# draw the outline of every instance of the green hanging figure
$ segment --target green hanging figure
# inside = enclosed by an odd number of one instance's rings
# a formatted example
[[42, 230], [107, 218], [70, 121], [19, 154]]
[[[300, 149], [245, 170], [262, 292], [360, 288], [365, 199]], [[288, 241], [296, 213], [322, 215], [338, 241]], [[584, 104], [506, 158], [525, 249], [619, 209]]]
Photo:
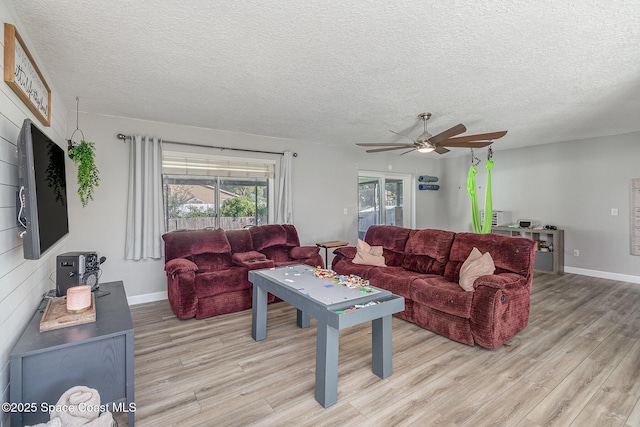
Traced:
[[491, 151], [489, 151], [489, 157], [485, 164], [487, 171], [487, 179], [485, 197], [485, 203], [484, 207], [485, 211], [484, 220], [482, 224], [481, 224], [477, 198], [475, 177], [477, 170], [473, 164], [470, 167], [467, 182], [467, 187], [468, 193], [471, 199], [472, 225], [474, 233], [483, 234], [487, 234], [491, 232], [492, 228], [492, 200], [491, 177], [491, 170], [494, 166], [494, 162], [491, 158]]

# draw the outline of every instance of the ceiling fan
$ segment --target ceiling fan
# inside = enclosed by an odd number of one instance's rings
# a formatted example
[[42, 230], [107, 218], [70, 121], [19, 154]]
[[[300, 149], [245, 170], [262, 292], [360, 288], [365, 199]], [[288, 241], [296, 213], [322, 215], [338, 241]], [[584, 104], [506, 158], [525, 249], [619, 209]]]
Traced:
[[429, 153], [433, 151], [439, 154], [443, 154], [451, 151], [445, 147], [458, 148], [481, 148], [491, 145], [495, 139], [499, 139], [505, 135], [508, 131], [502, 131], [456, 137], [456, 136], [465, 132], [466, 128], [463, 124], [459, 124], [434, 136], [427, 132], [427, 120], [431, 117], [431, 113], [426, 112], [417, 116], [424, 121], [424, 132], [415, 139], [401, 133], [390, 130], [390, 132], [408, 139], [413, 143], [358, 143], [355, 145], [366, 147], [384, 147], [382, 148], [369, 149], [365, 152], [370, 153], [404, 149], [411, 149], [401, 154], [403, 155], [413, 151], [417, 151], [423, 153]]

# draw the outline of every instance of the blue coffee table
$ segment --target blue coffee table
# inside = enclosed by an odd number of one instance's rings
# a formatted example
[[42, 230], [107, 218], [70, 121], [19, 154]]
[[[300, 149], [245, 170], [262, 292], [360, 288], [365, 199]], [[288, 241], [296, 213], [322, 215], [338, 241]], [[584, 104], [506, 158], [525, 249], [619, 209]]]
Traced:
[[372, 321], [372, 371], [381, 378], [386, 378], [392, 374], [392, 314], [404, 310], [404, 298], [374, 287], [368, 292], [364, 292], [360, 289], [343, 286], [328, 279], [315, 277], [313, 273], [315, 269], [307, 265], [295, 265], [272, 269], [254, 270], [249, 272], [249, 279], [253, 284], [252, 319], [252, 337], [257, 341], [264, 340], [266, 336], [267, 310], [267, 294], [271, 293], [297, 308], [297, 326], [302, 328], [310, 326], [310, 317], [317, 319], [316, 372], [315, 399], [325, 407], [332, 406], [337, 400], [339, 330], [368, 321]]

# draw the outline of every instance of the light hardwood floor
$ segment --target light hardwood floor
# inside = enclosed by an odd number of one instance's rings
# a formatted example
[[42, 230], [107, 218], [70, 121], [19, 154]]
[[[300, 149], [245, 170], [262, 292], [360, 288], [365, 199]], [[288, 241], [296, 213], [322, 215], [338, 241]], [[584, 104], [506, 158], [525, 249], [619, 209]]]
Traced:
[[640, 426], [640, 285], [569, 274], [560, 276], [536, 272], [533, 286], [530, 322], [526, 329], [501, 348], [491, 350], [459, 344], [395, 317], [393, 321], [393, 374], [383, 381], [371, 372], [371, 325], [366, 323], [340, 332], [338, 403], [326, 409], [314, 399], [315, 343], [315, 320], [307, 330], [295, 327], [295, 309], [283, 302], [269, 305], [267, 339], [256, 343], [251, 337], [251, 310], [203, 320], [176, 320], [166, 300], [131, 307], [135, 331], [135, 393], [137, 426], [411, 426]]

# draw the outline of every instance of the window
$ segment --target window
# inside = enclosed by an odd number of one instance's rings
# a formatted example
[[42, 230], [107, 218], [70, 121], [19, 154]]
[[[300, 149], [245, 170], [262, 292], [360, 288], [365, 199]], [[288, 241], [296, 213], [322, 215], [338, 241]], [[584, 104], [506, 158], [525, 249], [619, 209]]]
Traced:
[[271, 198], [275, 169], [275, 161], [239, 158], [232, 158], [170, 152], [163, 152], [163, 183], [166, 229], [170, 231], [181, 229], [199, 229], [208, 227], [229, 229], [239, 229], [255, 225], [268, 224], [273, 215]]
[[413, 196], [410, 175], [388, 174], [373, 172], [360, 171], [358, 178], [358, 237], [363, 240], [366, 232], [371, 225], [382, 224], [409, 227], [413, 226], [411, 218], [411, 200]]

